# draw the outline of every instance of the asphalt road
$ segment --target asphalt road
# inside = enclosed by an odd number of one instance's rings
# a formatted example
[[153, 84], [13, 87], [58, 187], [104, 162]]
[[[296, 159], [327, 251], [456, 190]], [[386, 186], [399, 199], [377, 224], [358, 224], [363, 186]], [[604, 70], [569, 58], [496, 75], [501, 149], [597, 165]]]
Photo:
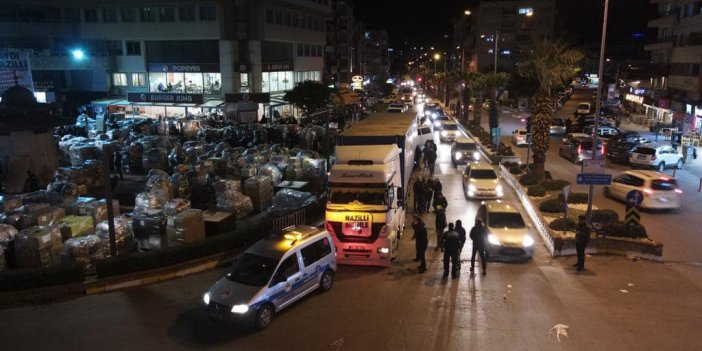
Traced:
[[[698, 215], [702, 206], [702, 194], [698, 190], [701, 174], [697, 174], [695, 170], [702, 162], [702, 158], [690, 161], [699, 165], [685, 166], [683, 170], [676, 170], [676, 178], [683, 191], [681, 209], [676, 211], [646, 211], [641, 214], [641, 222], [646, 228], [650, 238], [664, 244], [663, 256], [666, 261], [685, 262], [698, 264], [702, 263], [702, 237], [696, 228], [702, 228], [702, 216]], [[552, 173], [553, 177], [568, 180], [573, 184], [571, 191], [588, 192], [588, 185], [576, 185], [576, 176], [580, 171], [581, 167], [558, 155], [558, 150], [561, 143], [562, 136], [552, 136], [546, 163], [546, 169]], [[602, 186], [595, 186], [593, 203], [596, 207], [616, 210], [623, 220], [625, 213], [625, 203], [604, 197]], [[506, 145], [511, 145], [511, 134], [514, 129], [524, 126], [518, 115], [502, 112], [500, 116], [500, 123], [503, 139]], [[592, 94], [591, 90], [576, 90], [570, 100], [557, 113], [558, 117], [571, 118], [579, 101], [590, 101]], [[630, 169], [629, 165], [606, 163], [606, 172], [613, 174]], [[639, 126], [623, 123], [621, 129], [634, 130], [648, 135], [650, 140], [654, 140], [653, 135]], [[527, 149], [524, 147], [512, 148], [521, 155], [522, 160], [526, 160]], [[666, 143], [661, 136], [659, 144]], [[668, 169], [667, 173], [672, 174], [672, 170]]]

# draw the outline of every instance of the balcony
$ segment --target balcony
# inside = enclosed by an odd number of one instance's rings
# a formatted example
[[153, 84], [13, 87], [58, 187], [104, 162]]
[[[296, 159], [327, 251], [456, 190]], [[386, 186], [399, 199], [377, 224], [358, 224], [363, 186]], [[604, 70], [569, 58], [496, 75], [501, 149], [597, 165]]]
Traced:
[[648, 44], [645, 45], [644, 49], [647, 51], [654, 51], [661, 50], [672, 49], [673, 45], [673, 43], [672, 38], [665, 38], [660, 41]]
[[672, 27], [678, 19], [678, 13], [679, 12], [675, 11], [660, 17], [653, 19], [648, 22], [648, 27], [654, 28], [659, 27]]

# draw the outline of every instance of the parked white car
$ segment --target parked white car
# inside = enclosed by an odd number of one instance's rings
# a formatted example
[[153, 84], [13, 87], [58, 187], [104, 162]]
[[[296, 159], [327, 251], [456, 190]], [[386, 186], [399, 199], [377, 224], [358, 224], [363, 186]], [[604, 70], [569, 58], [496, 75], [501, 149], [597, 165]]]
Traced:
[[667, 174], [648, 170], [628, 170], [614, 176], [610, 185], [604, 187], [604, 195], [621, 201], [626, 201], [627, 194], [632, 190], [640, 190], [644, 195], [640, 207], [644, 209], [678, 209], [681, 204], [682, 190], [678, 188], [676, 180]]
[[629, 162], [632, 168], [638, 167], [649, 168], [654, 168], [661, 172], [668, 168], [674, 167], [680, 170], [683, 166], [684, 160], [683, 155], [668, 145], [664, 145], [662, 146], [637, 146], [633, 151], [629, 159]]

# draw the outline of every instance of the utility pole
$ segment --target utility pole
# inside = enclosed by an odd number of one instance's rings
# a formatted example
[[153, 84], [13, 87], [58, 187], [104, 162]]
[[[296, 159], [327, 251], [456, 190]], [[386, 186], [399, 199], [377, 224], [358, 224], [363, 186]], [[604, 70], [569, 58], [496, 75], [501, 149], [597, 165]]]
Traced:
[[498, 42], [499, 32], [497, 28], [495, 28], [494, 47], [494, 71], [495, 75], [497, 73], [498, 53]]

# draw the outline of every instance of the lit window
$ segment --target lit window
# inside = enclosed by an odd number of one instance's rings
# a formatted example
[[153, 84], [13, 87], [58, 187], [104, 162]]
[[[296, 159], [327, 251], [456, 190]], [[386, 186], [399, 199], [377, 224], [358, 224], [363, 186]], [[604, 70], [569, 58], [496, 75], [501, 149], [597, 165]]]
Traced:
[[113, 76], [113, 85], [116, 86], [126, 86], [128, 85], [127, 80], [127, 74], [125, 73], [114, 73]]
[[145, 75], [144, 73], [132, 73], [132, 86], [146, 86]]
[[530, 7], [523, 7], [518, 9], [518, 14], [522, 15], [526, 15], [529, 16], [533, 15], [534, 10]]

